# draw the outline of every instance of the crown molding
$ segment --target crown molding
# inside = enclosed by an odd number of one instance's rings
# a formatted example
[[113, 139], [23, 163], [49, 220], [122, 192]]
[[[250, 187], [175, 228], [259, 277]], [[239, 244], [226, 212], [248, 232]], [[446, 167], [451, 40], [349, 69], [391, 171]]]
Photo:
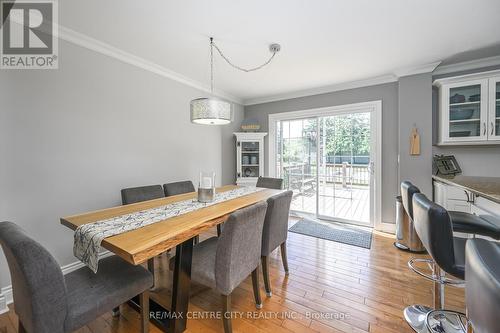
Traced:
[[452, 64], [439, 66], [434, 70], [433, 75], [437, 75], [446, 74], [463, 71], [477, 69], [492, 66], [500, 65], [500, 55], [496, 56], [478, 59]]
[[[247, 106], [257, 104], [321, 94], [338, 91], [394, 82], [398, 81], [400, 77], [432, 72], [433, 75], [438, 75], [481, 68], [492, 66], [500, 65], [500, 55], [453, 64], [440, 66], [441, 61], [410, 67], [394, 70], [393, 73], [376, 77], [313, 88], [286, 93], [254, 98], [244, 99], [232, 95], [222, 90], [215, 90], [214, 95], [232, 102]], [[160, 65], [96, 39], [63, 26], [58, 25], [57, 34], [59, 39], [110, 57], [131, 65], [191, 87], [206, 93], [210, 93], [209, 86]]]
[[[194, 88], [207, 93], [211, 94], [210, 87], [198, 81], [189, 78], [181, 74], [138, 56], [86, 35], [61, 25], [53, 22], [55, 35], [59, 39], [110, 57], [145, 70]], [[221, 90], [215, 90], [213, 94], [215, 96], [241, 105], [243, 101], [239, 98]], [[21, 25], [24, 23], [17, 20], [13, 20]], [[42, 30], [49, 34], [51, 31]]]
[[427, 73], [433, 72], [436, 68], [441, 62], [442, 61], [438, 61], [432, 63], [424, 64], [416, 66], [401, 68], [394, 71], [394, 74], [398, 77], [408, 76], [413, 75]]
[[398, 81], [398, 77], [392, 74], [386, 75], [367, 79], [347, 82], [338, 84], [319, 87], [305, 90], [301, 90], [288, 93], [278, 94], [264, 97], [245, 99], [242, 104], [246, 106], [257, 104], [272, 102], [282, 100], [304, 97], [321, 94], [369, 86], [370, 86]]
[[339, 84], [324, 86], [311, 89], [297, 91], [289, 93], [278, 94], [265, 97], [245, 99], [242, 104], [246, 106], [283, 100], [309, 96], [333, 92], [364, 87], [387, 83], [398, 81], [400, 77], [426, 73], [432, 73], [441, 62], [441, 61], [431, 63], [398, 69], [391, 74], [360, 80], [341, 83]]
[[491, 70], [493, 71], [477, 72], [463, 75], [447, 77], [437, 79], [433, 81], [433, 85], [437, 87], [440, 87], [445, 84], [456, 83], [457, 83], [478, 79], [482, 79], [500, 75], [500, 70]]
[[[67, 42], [110, 57], [150, 72], [194, 88], [207, 93], [211, 93], [209, 86], [195, 80], [189, 78], [181, 74], [138, 56], [120, 49], [111, 45], [63, 26], [59, 25], [57, 30], [58, 32], [58, 38]], [[218, 97], [228, 100], [235, 103], [242, 104], [243, 101], [239, 98], [221, 90], [217, 90], [213, 93]]]

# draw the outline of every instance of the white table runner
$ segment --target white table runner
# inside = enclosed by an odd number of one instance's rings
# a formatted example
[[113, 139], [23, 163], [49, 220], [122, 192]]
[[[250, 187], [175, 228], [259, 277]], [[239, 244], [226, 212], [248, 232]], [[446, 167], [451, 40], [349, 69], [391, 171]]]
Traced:
[[197, 198], [176, 202], [146, 210], [123, 215], [82, 225], [77, 228], [74, 235], [74, 246], [73, 251], [75, 256], [85, 264], [96, 274], [98, 268], [99, 252], [101, 248], [102, 239], [133, 230], [177, 216], [184, 214], [222, 202], [263, 190], [263, 188], [249, 187], [243, 187], [227, 191], [216, 193], [213, 202], [207, 203], [198, 202]]

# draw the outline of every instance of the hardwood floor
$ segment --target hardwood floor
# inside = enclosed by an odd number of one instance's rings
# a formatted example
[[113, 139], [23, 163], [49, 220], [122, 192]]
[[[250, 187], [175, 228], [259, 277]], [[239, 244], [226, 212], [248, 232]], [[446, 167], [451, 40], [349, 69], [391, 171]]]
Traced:
[[[253, 300], [252, 282], [250, 277], [233, 292], [232, 298], [234, 315], [233, 322], [233, 332], [307, 332], [390, 333], [413, 332], [407, 325], [401, 313], [405, 306], [417, 303], [432, 306], [432, 284], [407, 269], [407, 261], [414, 255], [396, 250], [392, 244], [394, 240], [390, 235], [374, 233], [372, 246], [370, 250], [296, 234], [289, 233], [288, 243], [289, 277], [284, 274], [279, 249], [272, 253], [269, 260], [273, 297], [266, 297], [261, 282], [261, 291], [264, 307], [260, 311], [255, 308]], [[81, 333], [118, 333], [139, 332], [139, 315], [125, 304], [120, 318], [113, 318], [110, 312], [77, 331]], [[202, 316], [221, 310], [220, 296], [214, 291], [195, 285], [192, 289], [192, 296], [189, 309], [193, 315]], [[188, 319], [187, 332], [223, 332], [222, 319]], [[164, 255], [157, 260], [158, 285], [152, 296], [157, 298], [168, 293], [168, 257]], [[451, 287], [446, 289], [446, 308], [464, 312], [464, 290]], [[17, 333], [17, 319], [13, 310], [0, 316], [0, 333]], [[153, 324], [150, 332], [161, 332]], [[203, 239], [211, 235], [202, 235]]]

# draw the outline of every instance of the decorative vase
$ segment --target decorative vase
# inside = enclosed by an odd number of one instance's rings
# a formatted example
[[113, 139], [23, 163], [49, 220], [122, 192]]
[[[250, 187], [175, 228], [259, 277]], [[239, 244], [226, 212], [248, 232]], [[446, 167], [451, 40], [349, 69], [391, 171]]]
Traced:
[[215, 189], [215, 172], [200, 172], [200, 176], [198, 190], [198, 201], [204, 203], [208, 203], [214, 201]]

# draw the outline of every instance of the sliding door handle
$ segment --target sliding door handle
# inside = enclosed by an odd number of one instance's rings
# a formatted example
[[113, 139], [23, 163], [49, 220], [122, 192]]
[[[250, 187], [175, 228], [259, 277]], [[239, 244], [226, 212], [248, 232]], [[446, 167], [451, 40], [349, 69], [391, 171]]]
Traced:
[[487, 127], [486, 129], [487, 126], [485, 121], [483, 124], [484, 129], [483, 127], [483, 136], [486, 135]]
[[370, 161], [368, 165], [368, 170], [369, 174], [373, 175], [375, 170], [374, 169], [374, 162], [372, 161]]

